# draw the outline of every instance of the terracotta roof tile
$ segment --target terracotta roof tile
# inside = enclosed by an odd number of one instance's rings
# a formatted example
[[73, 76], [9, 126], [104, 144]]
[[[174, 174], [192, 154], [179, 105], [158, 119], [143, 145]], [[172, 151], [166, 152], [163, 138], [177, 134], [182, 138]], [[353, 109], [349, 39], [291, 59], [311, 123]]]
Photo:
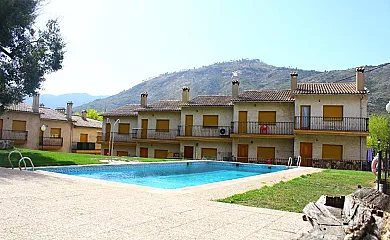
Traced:
[[223, 96], [215, 95], [213, 96], [199, 96], [189, 101], [188, 103], [183, 104], [181, 105], [185, 107], [188, 106], [233, 106], [232, 101], [232, 97], [230, 96]]
[[39, 111], [41, 114], [41, 119], [48, 120], [66, 121], [67, 121], [66, 115], [63, 113], [62, 113], [50, 108], [41, 107], [40, 106]]
[[260, 91], [253, 90], [249, 90], [251, 91], [246, 91], [240, 94], [239, 94], [238, 98], [233, 99], [233, 102], [292, 102], [295, 100], [294, 99], [291, 95], [291, 90], [258, 90]]
[[89, 118], [86, 118], [85, 120], [80, 116], [72, 116], [72, 121], [73, 121], [75, 126], [78, 127], [94, 128], [98, 128], [101, 129], [102, 127], [102, 121], [97, 120]]
[[298, 88], [292, 92], [294, 95], [309, 94], [366, 94], [367, 92], [366, 90], [362, 91], [357, 91], [356, 88], [356, 84], [352, 82], [348, 82], [350, 83], [302, 83], [298, 84]]
[[180, 111], [181, 109], [180, 105], [181, 105], [182, 102], [179, 100], [161, 100], [157, 102], [149, 105], [145, 108], [139, 108], [135, 109], [135, 111], [142, 112], [151, 112], [158, 111], [156, 112], [167, 111], [169, 112], [174, 111]]
[[138, 112], [133, 110], [140, 108], [140, 104], [128, 104], [124, 106], [117, 109], [113, 110], [112, 111], [101, 114], [101, 116], [109, 117], [110, 116], [137, 116], [138, 114]]

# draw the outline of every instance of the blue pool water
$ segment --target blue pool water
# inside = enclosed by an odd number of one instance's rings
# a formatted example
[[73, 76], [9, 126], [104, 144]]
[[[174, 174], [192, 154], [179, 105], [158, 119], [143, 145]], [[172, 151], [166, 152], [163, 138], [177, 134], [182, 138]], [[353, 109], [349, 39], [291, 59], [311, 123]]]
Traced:
[[258, 175], [285, 170], [287, 169], [286, 166], [282, 166], [254, 164], [241, 164], [225, 162], [201, 161], [199, 162], [186, 162], [164, 163], [131, 164], [121, 165], [90, 166], [72, 167], [39, 168], [39, 170], [47, 171], [89, 178], [125, 183], [164, 189], [174, 189], [200, 185]]

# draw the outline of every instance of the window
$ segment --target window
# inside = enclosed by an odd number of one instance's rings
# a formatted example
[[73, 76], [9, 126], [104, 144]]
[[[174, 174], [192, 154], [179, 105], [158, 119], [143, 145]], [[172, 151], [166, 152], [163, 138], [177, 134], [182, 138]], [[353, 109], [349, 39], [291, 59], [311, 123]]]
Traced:
[[156, 148], [155, 153], [154, 159], [155, 158], [162, 159], [166, 159], [168, 155], [168, 150], [157, 150]]
[[12, 130], [15, 131], [26, 131], [26, 121], [13, 120], [12, 123]]
[[218, 127], [218, 115], [203, 115], [203, 127]]
[[117, 151], [117, 156], [128, 156], [128, 152], [126, 151]]
[[259, 111], [258, 114], [258, 120], [259, 124], [275, 124], [276, 122], [276, 112], [274, 111]]
[[215, 148], [202, 148], [201, 151], [201, 156], [203, 160], [203, 158], [206, 159], [216, 159], [217, 157], [217, 149]]
[[51, 128], [50, 131], [50, 137], [61, 137], [61, 128]]
[[85, 134], [81, 133], [80, 136], [80, 142], [88, 142], [88, 134]]
[[324, 159], [341, 160], [342, 160], [343, 146], [341, 145], [333, 145], [323, 144], [322, 151], [322, 158]]
[[169, 132], [169, 120], [156, 120], [156, 131], [159, 132]]
[[128, 123], [119, 123], [118, 129], [118, 133], [121, 134], [128, 134], [130, 131], [130, 124]]
[[275, 148], [273, 147], [258, 147], [257, 154], [257, 158], [260, 159], [275, 159]]
[[336, 121], [342, 121], [343, 119], [343, 106], [331, 105], [324, 105], [323, 108], [323, 114], [324, 120], [329, 121], [331, 120]]

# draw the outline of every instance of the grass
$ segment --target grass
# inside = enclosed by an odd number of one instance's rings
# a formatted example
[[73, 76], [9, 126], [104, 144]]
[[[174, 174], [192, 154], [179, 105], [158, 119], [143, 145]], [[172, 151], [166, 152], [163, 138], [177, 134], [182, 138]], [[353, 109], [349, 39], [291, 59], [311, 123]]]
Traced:
[[[107, 156], [87, 154], [73, 153], [56, 152], [36, 150], [24, 149], [17, 148], [15, 149], [21, 152], [23, 156], [31, 158], [33, 162], [36, 167], [45, 166], [52, 166], [75, 165], [100, 164], [102, 164], [102, 162], [98, 160], [107, 159]], [[145, 158], [123, 157], [119, 157], [113, 156], [112, 158], [125, 161], [153, 162], [171, 161], [182, 160], [180, 159], [163, 159]], [[11, 167], [8, 161], [8, 155], [11, 150], [0, 150], [0, 167]], [[18, 166], [18, 164], [20, 157], [16, 152], [11, 155], [11, 160], [14, 166]], [[26, 162], [29, 167], [29, 164], [26, 160]]]
[[260, 189], [254, 190], [241, 194], [234, 195], [225, 199], [217, 200], [221, 202], [232, 203], [248, 206], [267, 208], [285, 211], [296, 212], [301, 213], [304, 207], [310, 202], [316, 202], [321, 195], [336, 196], [347, 195], [355, 191], [358, 185], [365, 187], [371, 187], [375, 185], [375, 176], [370, 172], [342, 170], [325, 170], [322, 172], [306, 175], [300, 177], [286, 182], [281, 182], [270, 187], [266, 186]]

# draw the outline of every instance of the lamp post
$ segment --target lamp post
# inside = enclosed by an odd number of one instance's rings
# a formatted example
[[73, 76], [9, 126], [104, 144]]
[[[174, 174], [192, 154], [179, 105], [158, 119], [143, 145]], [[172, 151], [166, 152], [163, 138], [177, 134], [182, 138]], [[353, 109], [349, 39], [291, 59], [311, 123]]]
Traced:
[[42, 148], [41, 149], [43, 150], [44, 143], [43, 139], [44, 141], [44, 133], [46, 129], [46, 126], [44, 125], [42, 125], [40, 129], [41, 129], [42, 133], [41, 136], [42, 134], [41, 139], [41, 144]]

